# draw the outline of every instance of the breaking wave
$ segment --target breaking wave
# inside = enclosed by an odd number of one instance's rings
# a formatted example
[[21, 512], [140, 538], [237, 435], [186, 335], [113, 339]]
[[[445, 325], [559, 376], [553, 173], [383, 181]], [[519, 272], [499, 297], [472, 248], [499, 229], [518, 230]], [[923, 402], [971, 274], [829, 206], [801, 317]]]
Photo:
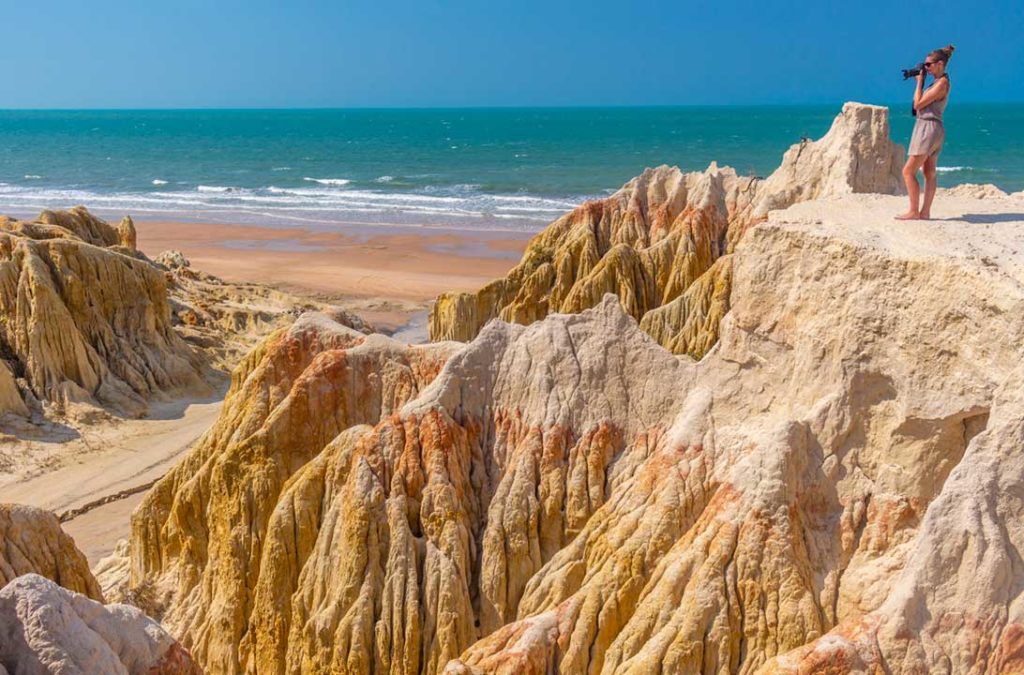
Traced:
[[324, 185], [333, 186], [344, 186], [350, 184], [351, 180], [347, 179], [331, 178], [320, 178], [304, 177], [303, 180], [309, 182], [313, 182]]
[[536, 231], [592, 196], [547, 197], [525, 194], [489, 194], [472, 185], [422, 188], [408, 192], [368, 189], [344, 189], [318, 181], [309, 187], [286, 187], [272, 186], [253, 188], [201, 184], [191, 189], [167, 189], [165, 180], [155, 179], [150, 190], [108, 192], [89, 189], [0, 184], [0, 212], [29, 215], [44, 208], [66, 208], [79, 204], [112, 216], [157, 214], [161, 218], [221, 222], [318, 226], [342, 226], [347, 224], [420, 226], [458, 229]]

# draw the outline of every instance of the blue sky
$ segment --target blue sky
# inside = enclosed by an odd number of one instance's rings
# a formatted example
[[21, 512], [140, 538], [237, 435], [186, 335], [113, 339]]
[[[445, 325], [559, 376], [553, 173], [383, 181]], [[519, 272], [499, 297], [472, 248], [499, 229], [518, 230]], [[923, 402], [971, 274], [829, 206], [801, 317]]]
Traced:
[[438, 2], [433, 0], [245, 2], [56, 0], [18, 3], [4, 0], [5, 43], [0, 61], [0, 107], [386, 107], [624, 105], [891, 102], [908, 98], [910, 85], [901, 81], [899, 70], [917, 63], [928, 50], [953, 42], [958, 47], [950, 71], [960, 101], [1024, 101], [1024, 1], [976, 2], [756, 2], [512, 1]]

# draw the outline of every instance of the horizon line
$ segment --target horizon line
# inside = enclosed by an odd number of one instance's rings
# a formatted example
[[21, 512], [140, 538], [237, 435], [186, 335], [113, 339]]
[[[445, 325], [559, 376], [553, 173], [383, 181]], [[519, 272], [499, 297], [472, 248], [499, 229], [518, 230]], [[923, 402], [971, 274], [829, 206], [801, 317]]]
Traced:
[[[846, 100], [839, 102], [762, 103], [697, 103], [675, 104], [600, 104], [560, 105], [453, 105], [427, 106], [232, 106], [87, 107], [0, 107], [0, 112], [141, 112], [178, 111], [182, 112], [219, 111], [431, 111], [456, 110], [609, 110], [632, 109], [684, 109], [707, 108], [747, 108], [758, 107], [773, 108], [841, 106], [849, 102], [891, 107], [908, 103], [904, 101], [890, 101], [874, 103], [867, 101]], [[960, 100], [957, 105], [1024, 105], [1023, 100]]]

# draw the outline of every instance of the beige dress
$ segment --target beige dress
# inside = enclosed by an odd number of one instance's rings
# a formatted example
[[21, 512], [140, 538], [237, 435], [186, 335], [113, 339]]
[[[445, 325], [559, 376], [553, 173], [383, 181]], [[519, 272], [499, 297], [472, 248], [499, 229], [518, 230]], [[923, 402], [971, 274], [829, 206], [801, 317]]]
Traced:
[[[914, 126], [908, 151], [908, 155], [920, 155], [929, 156], [938, 155], [942, 147], [944, 139], [944, 130], [942, 115], [948, 100], [948, 91], [946, 96], [927, 105], [917, 111], [917, 118]], [[931, 86], [935, 86], [934, 82]]]

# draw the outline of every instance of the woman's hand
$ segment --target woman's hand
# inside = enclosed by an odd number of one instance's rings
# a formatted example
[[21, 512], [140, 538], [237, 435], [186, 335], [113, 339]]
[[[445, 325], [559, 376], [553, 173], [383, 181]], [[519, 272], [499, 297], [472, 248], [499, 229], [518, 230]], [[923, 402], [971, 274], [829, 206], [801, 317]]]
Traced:
[[922, 67], [920, 71], [916, 77], [918, 86], [923, 85], [926, 76], [925, 69]]

